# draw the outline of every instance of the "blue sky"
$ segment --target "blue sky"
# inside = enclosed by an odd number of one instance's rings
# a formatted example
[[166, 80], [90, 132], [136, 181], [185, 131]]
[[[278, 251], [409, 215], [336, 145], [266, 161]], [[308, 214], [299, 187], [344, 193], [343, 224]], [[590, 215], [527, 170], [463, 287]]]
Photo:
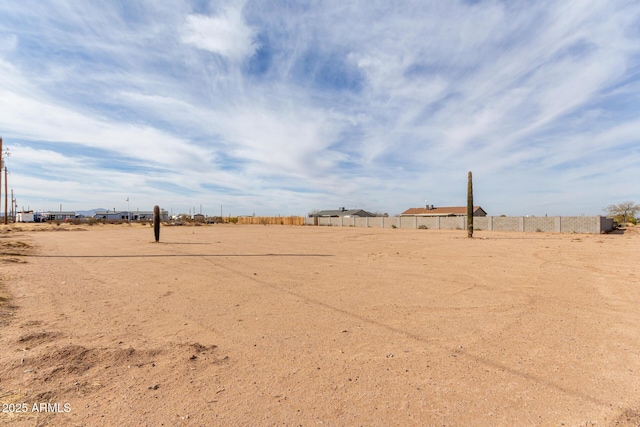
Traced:
[[491, 215], [598, 215], [607, 205], [640, 198], [640, 2], [571, 0], [557, 1], [245, 1], [38, 1], [0, 2], [0, 134], [12, 154], [6, 161], [19, 207], [42, 210], [53, 209], [128, 208], [146, 210], [157, 204], [176, 213], [193, 209], [235, 215], [304, 215], [313, 209], [358, 208], [395, 214], [426, 203], [447, 206], [466, 204], [467, 171], [474, 171], [475, 201]]

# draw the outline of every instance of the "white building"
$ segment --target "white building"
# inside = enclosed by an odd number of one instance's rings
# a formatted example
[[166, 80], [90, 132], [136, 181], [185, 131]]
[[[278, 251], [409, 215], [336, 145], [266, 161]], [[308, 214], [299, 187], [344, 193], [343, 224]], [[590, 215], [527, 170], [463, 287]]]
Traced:
[[26, 211], [24, 212], [17, 212], [16, 217], [16, 222], [24, 223], [31, 222], [35, 222], [34, 212], [32, 211]]
[[76, 219], [76, 211], [50, 211], [48, 212], [42, 212], [42, 220], [47, 221], [51, 220], [52, 221], [58, 220], [59, 221], [66, 221]]
[[[114, 220], [137, 221], [153, 221], [153, 211], [137, 211], [95, 211], [94, 218], [98, 220]], [[161, 212], [161, 218], [166, 221], [166, 212], [163, 216]]]

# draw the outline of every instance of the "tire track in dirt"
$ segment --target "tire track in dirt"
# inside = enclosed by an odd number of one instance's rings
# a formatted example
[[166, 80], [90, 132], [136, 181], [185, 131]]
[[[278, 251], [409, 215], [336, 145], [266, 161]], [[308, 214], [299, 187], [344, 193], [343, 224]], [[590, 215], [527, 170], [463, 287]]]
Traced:
[[628, 278], [630, 276], [628, 274], [606, 270], [602, 268], [597, 267], [585, 264], [573, 264], [564, 259], [560, 260], [547, 256], [547, 251], [540, 250], [533, 252], [533, 256], [539, 260], [543, 262], [543, 265], [547, 264], [550, 265], [556, 265], [573, 269], [584, 270], [590, 272], [607, 275], [616, 276], [624, 278]]
[[[216, 266], [240, 276], [249, 281], [259, 285], [296, 298], [325, 309], [363, 322], [424, 344], [433, 345], [454, 355], [460, 355], [487, 367], [500, 371], [507, 372], [512, 375], [550, 388], [570, 396], [577, 397], [598, 405], [604, 406], [608, 403], [581, 391], [537, 375], [530, 374], [459, 347], [444, 346], [437, 340], [430, 339], [423, 335], [410, 332], [353, 312], [307, 296], [301, 293], [293, 291], [260, 279], [239, 269], [216, 263]], [[214, 262], [211, 258], [204, 261]]]

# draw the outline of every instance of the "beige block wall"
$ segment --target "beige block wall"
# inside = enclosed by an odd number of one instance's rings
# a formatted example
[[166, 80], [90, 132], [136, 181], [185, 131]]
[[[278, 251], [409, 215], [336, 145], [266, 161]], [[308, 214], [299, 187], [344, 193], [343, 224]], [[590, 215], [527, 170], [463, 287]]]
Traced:
[[368, 217], [355, 217], [354, 219], [354, 223], [356, 227], [367, 227], [368, 225]]
[[600, 223], [600, 217], [561, 217], [560, 232], [590, 233], [599, 233]]
[[[488, 230], [489, 228], [489, 218], [487, 217], [474, 217], [473, 220], [474, 230]], [[465, 227], [466, 225], [466, 220], [465, 222]]]
[[556, 219], [553, 217], [524, 217], [523, 219], [525, 232], [535, 232], [539, 231], [546, 232], [556, 232]]
[[429, 229], [438, 229], [440, 228], [440, 224], [439, 217], [417, 217], [417, 226], [419, 227], [422, 225], [426, 226]]
[[400, 226], [400, 217], [383, 217], [384, 223], [384, 228], [393, 228], [394, 225], [398, 229]]
[[[474, 217], [474, 229], [479, 230], [536, 232], [537, 231], [547, 232], [580, 233], [599, 233], [603, 231], [611, 231], [613, 227], [613, 220], [597, 216], [595, 217]], [[347, 218], [336, 217], [330, 218], [324, 217], [318, 218], [318, 225], [369, 227], [380, 228], [394, 228], [416, 229], [423, 225], [430, 229], [466, 230], [466, 217], [462, 216], [456, 217], [419, 217], [375, 217], [361, 218], [357, 217]], [[306, 224], [313, 224], [314, 218], [305, 221]]]
[[400, 227], [401, 228], [417, 229], [417, 217], [399, 217]]
[[497, 231], [520, 231], [520, 222], [519, 217], [492, 217], [492, 225], [491, 229]]
[[386, 218], [380, 217], [371, 217], [369, 218], [368, 219], [368, 226], [371, 227], [381, 228], [383, 225], [383, 220]]
[[461, 216], [457, 217], [440, 217], [440, 229], [447, 229], [451, 230], [460, 229], [464, 229], [465, 227], [466, 218]]

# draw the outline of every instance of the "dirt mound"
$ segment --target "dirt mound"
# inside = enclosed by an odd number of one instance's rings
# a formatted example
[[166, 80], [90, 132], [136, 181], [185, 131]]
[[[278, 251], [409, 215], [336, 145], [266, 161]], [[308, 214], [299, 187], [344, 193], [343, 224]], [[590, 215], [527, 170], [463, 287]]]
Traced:
[[8, 325], [13, 315], [13, 312], [15, 308], [12, 304], [10, 295], [5, 286], [2, 280], [2, 278], [0, 275], [0, 327]]
[[6, 241], [0, 242], [0, 256], [24, 256], [30, 254], [32, 251], [33, 247], [29, 244], [25, 242], [21, 241], [9, 240], [11, 241]]
[[617, 417], [613, 421], [611, 424], [612, 426], [621, 427], [635, 427], [640, 426], [640, 409], [635, 409], [627, 408]]
[[7, 264], [23, 264], [27, 263], [27, 261], [23, 259], [18, 258], [6, 257], [8, 258], [4, 258], [0, 259], [0, 263]]
[[[25, 405], [30, 410], [24, 413], [14, 413], [8, 418], [0, 419], [0, 425], [7, 421], [10, 425], [67, 425], [64, 417], [65, 407], [76, 411], [73, 415], [88, 416], [74, 404], [80, 399], [93, 399], [100, 408], [100, 398], [106, 394], [142, 396], [146, 393], [152, 393], [162, 388], [165, 393], [184, 381], [185, 374], [206, 370], [207, 366], [218, 367], [228, 363], [228, 357], [217, 357], [217, 345], [205, 345], [198, 343], [172, 343], [163, 348], [141, 349], [130, 347], [113, 348], [91, 347], [74, 344], [62, 344], [61, 334], [55, 332], [39, 331], [20, 336], [15, 342], [19, 347], [28, 344], [34, 347], [24, 347], [13, 359], [0, 361], [0, 376], [5, 387], [0, 395], [4, 403]], [[32, 410], [46, 404], [49, 411], [44, 413], [36, 413]], [[151, 394], [145, 398], [154, 398]]]
[[34, 347], [45, 342], [53, 341], [57, 337], [61, 334], [54, 332], [46, 331], [42, 330], [37, 332], [32, 332], [22, 335], [18, 337], [18, 342], [22, 343], [22, 345], [29, 345]]

